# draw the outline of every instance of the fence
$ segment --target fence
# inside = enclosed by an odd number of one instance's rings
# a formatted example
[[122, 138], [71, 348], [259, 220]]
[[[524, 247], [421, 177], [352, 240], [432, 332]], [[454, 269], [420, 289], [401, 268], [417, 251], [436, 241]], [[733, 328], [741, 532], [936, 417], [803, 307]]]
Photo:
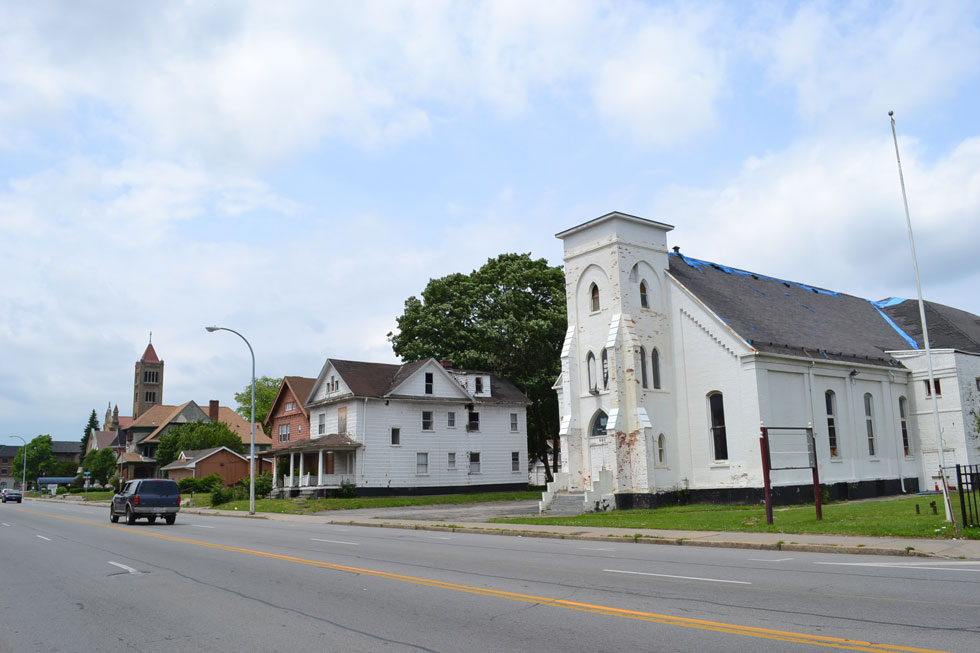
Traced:
[[957, 487], [959, 492], [960, 503], [962, 514], [962, 527], [980, 527], [980, 507], [978, 507], [978, 491], [980, 491], [980, 465], [962, 465], [956, 464]]

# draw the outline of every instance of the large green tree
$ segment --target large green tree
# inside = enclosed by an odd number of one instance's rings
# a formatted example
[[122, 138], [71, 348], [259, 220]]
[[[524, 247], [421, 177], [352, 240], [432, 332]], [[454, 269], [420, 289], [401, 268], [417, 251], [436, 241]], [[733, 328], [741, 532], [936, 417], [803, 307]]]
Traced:
[[80, 459], [84, 459], [87, 453], [88, 444], [93, 432], [99, 430], [99, 423], [95, 409], [93, 409], [89, 417], [88, 421], [84, 430], [80, 448]]
[[552, 387], [560, 372], [560, 351], [567, 326], [564, 273], [560, 267], [550, 266], [545, 259], [532, 259], [529, 254], [502, 254], [469, 274], [455, 273], [429, 282], [419, 298], [412, 296], [406, 300], [404, 314], [397, 319], [398, 331], [387, 334], [395, 353], [407, 362], [433, 357], [439, 360], [451, 360], [456, 367], [492, 372], [513, 381], [531, 400], [528, 410], [528, 451], [532, 460], [542, 460], [548, 468], [547, 440], [557, 439], [558, 423], [557, 395]]
[[109, 478], [115, 474], [117, 463], [117, 458], [115, 453], [110, 447], [97, 450], [93, 450], [87, 454], [83, 462], [83, 470], [89, 472], [91, 480], [103, 486], [107, 484]]
[[179, 425], [160, 437], [160, 441], [156, 453], [156, 464], [161, 467], [174, 461], [181, 451], [206, 449], [216, 447], [224, 446], [240, 454], [245, 454], [246, 446], [235, 432], [222, 422], [206, 422], [201, 420], [197, 422]]
[[[264, 422], [271, 408], [282, 382], [282, 378], [274, 378], [263, 376], [255, 380], [255, 418], [256, 424], [265, 429]], [[247, 420], [250, 418], [251, 400], [251, 383], [245, 387], [243, 391], [235, 394], [235, 400], [237, 404], [236, 412]]]
[[[37, 436], [26, 445], [26, 481], [35, 483], [39, 476], [48, 475], [54, 475], [57, 462], [52, 449], [52, 437], [46, 434]], [[21, 478], [24, 470], [24, 454], [25, 448], [21, 446], [13, 461], [12, 470], [15, 478]]]

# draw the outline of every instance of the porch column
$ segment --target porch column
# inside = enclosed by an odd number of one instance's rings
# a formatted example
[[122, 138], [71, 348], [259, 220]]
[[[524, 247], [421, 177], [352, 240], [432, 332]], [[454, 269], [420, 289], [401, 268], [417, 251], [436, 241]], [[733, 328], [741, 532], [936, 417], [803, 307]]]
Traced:
[[273, 466], [272, 470], [273, 488], [278, 490], [278, 481], [277, 466], [278, 456], [273, 456]]
[[324, 470], [324, 453], [323, 449], [318, 449], [318, 486], [322, 486], [324, 483], [324, 478], [323, 474]]
[[299, 470], [300, 484], [302, 487], [302, 483], [304, 472], [305, 452], [299, 452]]
[[295, 455], [292, 451], [289, 455], [290, 457], [290, 472], [289, 476], [292, 478], [295, 474]]

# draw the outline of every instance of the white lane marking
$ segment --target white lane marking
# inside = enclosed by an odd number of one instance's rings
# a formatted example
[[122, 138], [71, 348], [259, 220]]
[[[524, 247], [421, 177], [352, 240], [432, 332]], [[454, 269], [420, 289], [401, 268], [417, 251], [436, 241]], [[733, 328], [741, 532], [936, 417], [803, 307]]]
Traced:
[[11, 526], [7, 523], [2, 523], [2, 526], [7, 527]]
[[964, 566], [968, 565], [973, 566], [980, 565], [980, 561], [947, 561], [939, 562], [933, 561], [931, 562], [903, 562], [881, 563], [855, 563], [833, 562], [815, 562], [813, 564], [831, 566], [854, 566], [867, 567], [913, 569], [957, 571], [970, 571], [975, 572], [980, 571], [980, 569], [952, 569], [953, 566]]
[[454, 537], [442, 536], [430, 536], [425, 539], [447, 540], [450, 540], [455, 539]]
[[206, 525], [195, 524], [191, 524], [191, 526], [195, 527], [204, 528], [215, 528], [214, 526]]
[[112, 561], [108, 561], [108, 564], [118, 567], [126, 571], [131, 574], [139, 574], [140, 572], [135, 569], [117, 562]]
[[769, 559], [755, 559], [751, 558], [746, 560], [752, 561], [767, 562], [779, 562], [790, 561], [794, 559], [790, 556], [789, 558]]
[[36, 535], [36, 537], [46, 541], [51, 541], [51, 539], [40, 535]]
[[593, 547], [579, 547], [580, 550], [604, 551], [614, 551], [617, 549], [610, 547], [603, 548]]
[[658, 577], [678, 579], [703, 581], [710, 582], [737, 584], [751, 585], [751, 582], [731, 580], [706, 578], [652, 573], [631, 571], [608, 569], [604, 569], [605, 572], [638, 575]]
[[331, 540], [326, 539], [310, 538], [312, 541], [316, 541], [330, 543], [358, 546], [360, 545], [359, 543]]

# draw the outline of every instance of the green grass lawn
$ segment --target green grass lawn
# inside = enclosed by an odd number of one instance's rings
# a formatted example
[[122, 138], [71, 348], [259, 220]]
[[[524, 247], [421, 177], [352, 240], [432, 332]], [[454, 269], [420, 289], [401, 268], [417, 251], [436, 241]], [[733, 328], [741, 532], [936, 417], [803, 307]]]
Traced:
[[[298, 514], [311, 514], [325, 511], [370, 508], [479, 503], [497, 501], [516, 501], [540, 499], [541, 491], [522, 491], [516, 492], [422, 496], [366, 497], [339, 499], [256, 499], [256, 512], [268, 512]], [[230, 502], [217, 506], [216, 509], [247, 511], [250, 502], [246, 499]], [[195, 495], [195, 505], [205, 505], [196, 501], [199, 495]]]
[[[954, 538], [952, 524], [945, 522], [941, 495], [926, 495], [883, 500], [831, 503], [823, 506], [823, 519], [817, 522], [813, 505], [774, 508], [774, 525], [766, 525], [765, 506], [732, 506], [698, 505], [666, 507], [650, 510], [615, 511], [570, 517], [515, 518], [494, 520], [503, 523], [516, 523], [608, 527], [631, 529], [673, 529], [678, 530], [829, 534], [929, 538]], [[961, 537], [980, 540], [980, 529], [971, 529], [961, 532]], [[938, 515], [932, 515], [930, 501], [937, 501]], [[915, 504], [920, 506], [920, 514], [916, 514]]]

